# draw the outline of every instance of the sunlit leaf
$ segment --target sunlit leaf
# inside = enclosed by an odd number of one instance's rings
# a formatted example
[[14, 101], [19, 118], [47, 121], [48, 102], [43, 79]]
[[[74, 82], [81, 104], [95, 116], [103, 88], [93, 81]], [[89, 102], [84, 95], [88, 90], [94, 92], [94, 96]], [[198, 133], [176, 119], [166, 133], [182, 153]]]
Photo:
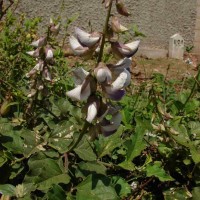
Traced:
[[95, 141], [96, 148], [97, 152], [99, 158], [103, 157], [103, 156], [111, 154], [112, 151], [117, 147], [121, 145], [122, 141], [120, 137], [123, 131], [123, 127], [122, 126], [118, 128], [117, 132], [112, 135], [108, 137], [103, 137], [105, 136], [100, 135], [98, 141]]
[[166, 181], [172, 181], [174, 180], [171, 176], [166, 173], [162, 166], [162, 163], [160, 161], [156, 161], [152, 164], [148, 164], [146, 167], [146, 172], [148, 177], [154, 176], [158, 178], [159, 180], [163, 182]]
[[15, 194], [15, 187], [13, 185], [9, 184], [3, 184], [5, 185], [0, 185], [0, 193], [4, 195], [14, 196]]
[[91, 146], [90, 142], [88, 141], [86, 137], [84, 137], [80, 142], [79, 144], [74, 150], [78, 155], [80, 158], [86, 161], [92, 161], [96, 160], [96, 154], [94, 152], [92, 147]]
[[76, 187], [77, 191], [76, 198], [78, 200], [86, 200], [84, 199], [91, 200], [103, 200], [101, 199], [108, 200], [116, 200], [120, 199], [117, 194], [115, 190], [113, 185], [111, 185], [111, 179], [108, 178], [108, 177], [101, 175], [89, 175], [87, 178]]

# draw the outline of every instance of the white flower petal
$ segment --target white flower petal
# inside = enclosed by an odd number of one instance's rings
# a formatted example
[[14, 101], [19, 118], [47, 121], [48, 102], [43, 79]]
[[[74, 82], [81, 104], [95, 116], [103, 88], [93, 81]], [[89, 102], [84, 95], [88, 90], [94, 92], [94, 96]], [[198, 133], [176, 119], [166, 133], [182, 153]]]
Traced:
[[93, 36], [93, 34], [90, 34], [77, 27], [75, 29], [75, 34], [78, 39], [80, 42], [82, 44], [88, 47], [90, 47], [94, 45], [99, 41], [100, 37], [100, 34], [99, 36], [97, 35]]
[[111, 72], [108, 68], [104, 63], [99, 63], [99, 66], [96, 68], [95, 68], [94, 72], [98, 82], [101, 83], [105, 82], [105, 80], [108, 84], [112, 79], [112, 75]]
[[126, 56], [131, 56], [136, 53], [139, 47], [140, 41], [141, 40], [136, 40], [138, 41], [134, 41], [130, 43], [124, 44], [125, 47], [129, 47], [128, 48], [124, 48], [122, 47], [123, 48], [118, 48], [120, 52], [121, 53]]
[[81, 67], [78, 68], [73, 71], [74, 77], [74, 81], [76, 86], [79, 85], [81, 85], [87, 76], [88, 74], [89, 76], [89, 72], [88, 72]]
[[69, 41], [71, 48], [75, 55], [79, 55], [79, 56], [84, 54], [90, 49], [87, 47], [83, 47], [79, 42], [74, 36], [70, 36]]
[[129, 71], [131, 67], [132, 61], [132, 59], [130, 58], [125, 57], [125, 58], [120, 60], [117, 64], [113, 65], [109, 65], [111, 66], [109, 67], [115, 76], [118, 76], [122, 71], [123, 73], [124, 69], [128, 70]]
[[53, 58], [53, 50], [50, 48], [46, 48], [45, 52], [46, 54], [46, 60], [52, 60]]
[[84, 83], [81, 85], [79, 85], [73, 89], [67, 92], [66, 95], [74, 100], [81, 101], [87, 100], [91, 93], [91, 90], [90, 85], [89, 83], [83, 91], [82, 90], [82, 86]]
[[119, 90], [129, 85], [131, 81], [131, 76], [130, 72], [125, 69], [124, 70], [124, 71], [120, 73], [116, 80], [112, 83], [113, 90]]
[[97, 110], [98, 112], [97, 107], [97, 103], [96, 102], [92, 102], [88, 107], [87, 115], [86, 122], [87, 120], [90, 124], [92, 122], [97, 115]]
[[32, 41], [31, 46], [37, 47], [41, 47], [45, 45], [46, 45], [47, 42], [46, 37], [42, 37], [36, 41], [33, 42]]

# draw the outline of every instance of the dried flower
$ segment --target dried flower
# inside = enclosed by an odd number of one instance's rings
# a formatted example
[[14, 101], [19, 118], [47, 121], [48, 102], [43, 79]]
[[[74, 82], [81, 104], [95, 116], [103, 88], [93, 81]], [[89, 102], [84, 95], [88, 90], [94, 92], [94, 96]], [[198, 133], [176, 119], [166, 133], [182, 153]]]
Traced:
[[112, 30], [116, 33], [121, 33], [127, 31], [128, 31], [128, 29], [122, 25], [120, 23], [118, 17], [114, 16], [112, 16], [111, 25]]

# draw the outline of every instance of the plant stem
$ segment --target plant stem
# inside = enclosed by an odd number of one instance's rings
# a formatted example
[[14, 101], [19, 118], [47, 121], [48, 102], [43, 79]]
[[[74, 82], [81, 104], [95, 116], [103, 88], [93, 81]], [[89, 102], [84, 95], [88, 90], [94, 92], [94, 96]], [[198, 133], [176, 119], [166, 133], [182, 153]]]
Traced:
[[200, 72], [200, 65], [199, 67], [197, 77], [190, 93], [190, 94], [184, 104], [182, 108], [182, 110], [183, 110], [190, 99], [193, 95], [198, 81], [199, 80]]
[[105, 43], [106, 36], [108, 31], [108, 25], [111, 11], [112, 5], [112, 1], [111, 1], [109, 6], [108, 9], [107, 15], [104, 27], [102, 40], [100, 48], [100, 50], [97, 62], [99, 62], [97, 63], [101, 62], [103, 54], [104, 47]]
[[69, 146], [69, 148], [68, 152], [72, 151], [75, 147], [76, 148], [79, 143], [83, 137], [85, 133], [90, 125], [90, 122], [89, 124], [86, 120], [85, 123], [81, 132], [78, 138], [75, 143], [71, 143], [73, 144]]

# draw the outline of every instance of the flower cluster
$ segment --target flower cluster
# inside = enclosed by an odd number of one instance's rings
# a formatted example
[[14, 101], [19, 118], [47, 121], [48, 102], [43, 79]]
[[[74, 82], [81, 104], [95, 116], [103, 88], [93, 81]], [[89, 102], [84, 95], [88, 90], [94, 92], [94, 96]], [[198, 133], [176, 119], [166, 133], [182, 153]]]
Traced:
[[[109, 18], [106, 22], [107, 29], [103, 33], [95, 32], [89, 33], [81, 29], [76, 27], [74, 36], [70, 36], [69, 41], [71, 48], [75, 55], [80, 56], [84, 56], [93, 55], [94, 51], [99, 52], [98, 62], [94, 69], [89, 72], [86, 71], [81, 67], [74, 70], [74, 76], [75, 88], [67, 92], [67, 96], [76, 101], [86, 101], [85, 109], [87, 122], [95, 124], [96, 130], [100, 130], [100, 132], [107, 136], [115, 132], [121, 124], [122, 117], [120, 113], [120, 110], [113, 101], [120, 101], [125, 94], [125, 88], [130, 84], [131, 80], [130, 68], [132, 61], [132, 57], [137, 51], [141, 40], [132, 41], [134, 42], [124, 43], [118, 41], [119, 34], [129, 30], [121, 24], [117, 16], [110, 14], [112, 3], [115, 2], [117, 11], [120, 15], [128, 16], [129, 14], [122, 0], [103, 0], [105, 8], [109, 8], [108, 13]], [[106, 38], [108, 43], [110, 43], [112, 52], [120, 61], [116, 64], [107, 64], [101, 61], [102, 53]], [[111, 16], [111, 23], [109, 26], [109, 19]]]
[[[74, 76], [75, 88], [67, 92], [67, 96], [74, 100], [79, 101], [87, 101], [86, 106], [86, 110], [87, 114], [86, 119], [90, 124], [96, 119], [97, 124], [100, 128], [101, 132], [106, 136], [107, 136], [115, 132], [119, 126], [121, 122], [121, 115], [118, 108], [112, 104], [110, 100], [117, 101], [121, 100], [125, 93], [125, 89], [130, 83], [131, 79], [131, 75], [129, 71], [131, 64], [131, 59], [125, 58], [120, 61], [115, 65], [109, 64], [111, 65], [107, 65], [101, 61], [94, 70], [94, 71], [89, 73], [82, 68], [77, 68], [74, 72]], [[107, 119], [108, 114], [112, 116], [111, 119]]]
[[33, 98], [39, 91], [44, 92], [45, 92], [45, 81], [51, 82], [52, 78], [50, 70], [54, 62], [53, 57], [53, 49], [52, 49], [50, 44], [48, 44], [48, 40], [50, 35], [57, 35], [59, 31], [60, 24], [55, 25], [52, 19], [50, 19], [50, 24], [48, 28], [48, 31], [47, 36], [40, 37], [39, 39], [31, 43], [31, 47], [32, 46], [36, 49], [28, 52], [26, 53], [35, 58], [36, 58], [37, 63], [26, 75], [27, 78], [30, 78], [30, 91], [28, 95], [29, 98]]

